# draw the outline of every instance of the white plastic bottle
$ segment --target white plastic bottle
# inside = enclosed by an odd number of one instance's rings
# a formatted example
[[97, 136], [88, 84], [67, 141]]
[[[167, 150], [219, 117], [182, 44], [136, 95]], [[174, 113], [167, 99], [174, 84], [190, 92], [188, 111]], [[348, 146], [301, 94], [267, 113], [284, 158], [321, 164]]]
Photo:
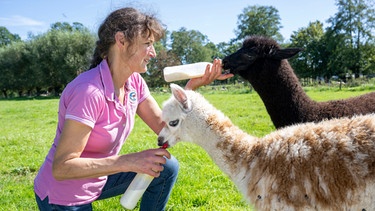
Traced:
[[[155, 177], [149, 176], [151, 175], [145, 174], [137, 173], [135, 177], [125, 192], [122, 196], [120, 200], [121, 205], [125, 208], [130, 210], [134, 209], [137, 204], [137, 203], [144, 193], [147, 188], [150, 184], [154, 178]], [[160, 148], [165, 149], [169, 147], [168, 143], [164, 143]]]
[[207, 64], [211, 64], [212, 66], [212, 63], [206, 62], [200, 62], [196, 63], [177, 66], [165, 67], [163, 71], [165, 82], [169, 82], [188, 79], [200, 77], [204, 75]]
[[155, 178], [147, 174], [142, 174], [138, 173], [133, 180], [125, 192], [122, 196], [120, 200], [121, 205], [125, 208], [130, 210], [134, 209], [137, 204], [137, 203], [151, 182], [151, 181]]

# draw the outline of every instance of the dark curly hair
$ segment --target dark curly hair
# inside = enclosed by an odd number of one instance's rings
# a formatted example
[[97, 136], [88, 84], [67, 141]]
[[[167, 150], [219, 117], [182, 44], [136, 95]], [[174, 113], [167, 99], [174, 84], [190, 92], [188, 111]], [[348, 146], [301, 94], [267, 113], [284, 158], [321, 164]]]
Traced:
[[98, 41], [97, 41], [93, 57], [91, 63], [90, 69], [95, 67], [104, 59], [108, 56], [108, 52], [111, 45], [115, 44], [115, 34], [118, 32], [123, 32], [125, 39], [132, 45], [140, 34], [143, 37], [148, 37], [154, 35], [155, 41], [159, 41], [165, 34], [165, 29], [162, 24], [155, 16], [142, 13], [136, 9], [127, 7], [128, 8], [123, 8], [113, 11], [104, 21], [100, 26], [98, 30]]

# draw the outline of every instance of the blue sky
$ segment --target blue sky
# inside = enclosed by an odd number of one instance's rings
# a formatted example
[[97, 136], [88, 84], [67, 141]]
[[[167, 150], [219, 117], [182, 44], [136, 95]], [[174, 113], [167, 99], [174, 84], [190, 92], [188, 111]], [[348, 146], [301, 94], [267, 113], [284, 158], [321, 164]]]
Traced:
[[292, 33], [303, 27], [307, 27], [309, 23], [314, 21], [319, 20], [324, 24], [324, 27], [328, 26], [326, 22], [327, 19], [334, 16], [337, 11], [335, 4], [335, 0], [248, 0], [191, 0], [187, 1], [169, 0], [141, 0], [137, 1], [119, 0], [0, 0], [0, 26], [5, 26], [11, 33], [15, 33], [20, 35], [22, 39], [26, 39], [29, 32], [36, 34], [44, 33], [49, 29], [51, 24], [57, 22], [69, 22], [67, 23], [80, 22], [91, 30], [95, 32], [102, 21], [110, 12], [118, 8], [126, 6], [135, 6], [138, 8], [142, 7], [155, 12], [157, 16], [167, 27], [169, 31], [174, 31], [184, 27], [190, 30], [197, 30], [208, 36], [209, 40], [215, 43], [226, 42], [235, 37], [234, 31], [237, 26], [238, 15], [241, 14], [244, 8], [251, 5], [266, 6], [273, 6], [278, 10], [283, 28], [280, 31], [285, 38], [289, 39]]

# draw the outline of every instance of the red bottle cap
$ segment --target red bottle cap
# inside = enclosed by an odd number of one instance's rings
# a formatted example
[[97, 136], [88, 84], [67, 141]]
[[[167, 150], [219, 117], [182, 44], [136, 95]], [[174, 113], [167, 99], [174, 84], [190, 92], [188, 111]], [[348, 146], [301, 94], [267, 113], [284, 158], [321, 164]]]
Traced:
[[167, 142], [165, 143], [160, 147], [163, 149], [169, 148], [168, 147], [168, 143]]

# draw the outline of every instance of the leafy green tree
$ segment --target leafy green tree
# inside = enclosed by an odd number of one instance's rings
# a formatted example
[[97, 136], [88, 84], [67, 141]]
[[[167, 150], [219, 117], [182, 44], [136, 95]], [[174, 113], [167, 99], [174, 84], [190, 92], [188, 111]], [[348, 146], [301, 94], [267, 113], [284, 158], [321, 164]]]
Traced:
[[211, 62], [216, 53], [214, 49], [213, 51], [212, 43], [210, 43], [207, 37], [200, 32], [195, 30], [188, 30], [183, 27], [179, 31], [175, 31], [171, 33], [171, 41], [172, 53], [178, 56], [180, 60], [180, 64], [186, 64], [205, 61]]
[[309, 23], [308, 27], [299, 29], [298, 31], [293, 32], [291, 38], [291, 42], [290, 47], [300, 47], [304, 49], [303, 51], [299, 53], [297, 58], [293, 59], [290, 59], [290, 61], [295, 70], [296, 73], [299, 77], [304, 78], [313, 77], [311, 78], [321, 77], [325, 76], [329, 78], [331, 76], [327, 76], [325, 71], [326, 67], [327, 60], [325, 50], [324, 42], [323, 41], [324, 33], [323, 24], [319, 21]]
[[46, 90], [47, 87], [49, 87], [49, 79], [45, 77], [45, 76], [40, 68], [40, 62], [38, 58], [40, 58], [40, 53], [38, 50], [40, 43], [36, 42], [36, 41], [32, 39], [25, 42], [25, 54], [23, 58], [25, 62], [27, 62], [28, 65], [27, 70], [27, 78], [30, 84], [28, 89], [29, 91], [29, 95], [31, 89], [35, 89], [36, 93], [38, 96], [41, 94], [42, 90]]
[[17, 56], [18, 53], [14, 52], [14, 48], [9, 45], [4, 47], [0, 48], [0, 88], [4, 97], [8, 97], [9, 92], [13, 90], [14, 90], [15, 79], [15, 75], [13, 71], [14, 67], [16, 63], [14, 60]]
[[21, 39], [19, 35], [18, 34], [14, 34], [10, 33], [6, 27], [4, 27], [0, 26], [0, 47], [2, 47], [16, 41], [21, 41]]
[[374, 45], [375, 12], [373, 2], [369, 0], [337, 0], [336, 4], [338, 7], [338, 11], [335, 16], [330, 18], [328, 21], [331, 25], [327, 30], [327, 41], [328, 39], [327, 47], [330, 52], [332, 52], [331, 59], [328, 67], [331, 72], [338, 72], [342, 75], [348, 73], [357, 75], [364, 72], [369, 72], [366, 68], [372, 66], [367, 64], [368, 58], [372, 56], [366, 53], [372, 52], [365, 49], [370, 45]]
[[81, 23], [75, 23], [71, 26], [65, 23], [52, 24], [52, 28], [46, 33], [31, 37], [31, 39], [25, 42], [14, 42], [5, 46], [0, 49], [0, 88], [5, 96], [12, 92], [17, 92], [21, 96], [25, 91], [29, 94], [35, 90], [38, 94], [43, 89], [49, 89], [54, 90], [55, 94], [59, 94], [63, 87], [79, 74], [88, 69], [95, 44], [96, 37], [86, 28]]
[[71, 32], [74, 31], [81, 31], [81, 32], [89, 30], [84, 26], [84, 25], [78, 22], [73, 22], [71, 26], [68, 22], [57, 22], [52, 24], [51, 25], [50, 30], [65, 31]]
[[262, 35], [266, 36], [271, 37], [280, 42], [284, 39], [279, 31], [282, 27], [280, 21], [280, 17], [276, 8], [272, 6], [249, 6], [244, 8], [242, 14], [238, 15], [237, 28], [235, 31], [236, 36], [237, 36], [236, 40], [242, 40], [248, 36], [253, 35]]
[[73, 29], [71, 25], [69, 23], [65, 22], [57, 22], [52, 24], [51, 25], [51, 30], [64, 31], [72, 31]]
[[28, 49], [27, 43], [23, 42], [14, 42], [2, 48], [0, 52], [0, 88], [2, 89], [4, 97], [7, 97], [8, 93], [17, 92], [21, 97], [26, 91], [29, 95], [34, 88], [34, 84], [33, 75], [30, 71], [30, 60], [27, 59], [27, 55], [29, 54]]
[[224, 58], [224, 57], [233, 53], [237, 51], [242, 45], [242, 41], [237, 41], [237, 39], [233, 39], [228, 42], [230, 43], [222, 42], [218, 43], [216, 47], [217, 51], [218, 49], [219, 58]]
[[371, 43], [367, 43], [364, 45], [361, 48], [364, 55], [366, 55], [366, 59], [363, 59], [361, 64], [363, 69], [363, 74], [368, 75], [374, 75], [375, 73], [375, 43], [373, 42]]
[[[40, 70], [43, 78], [47, 79], [48, 86], [57, 94], [59, 94], [62, 88], [73, 79], [81, 72], [87, 69], [89, 65], [95, 44], [95, 36], [87, 30], [66, 30], [65, 26], [64, 28], [58, 30], [55, 28], [40, 36], [35, 37], [33, 41], [33, 54], [38, 62], [34, 64], [34, 68]], [[47, 84], [43, 85], [47, 87]]]

